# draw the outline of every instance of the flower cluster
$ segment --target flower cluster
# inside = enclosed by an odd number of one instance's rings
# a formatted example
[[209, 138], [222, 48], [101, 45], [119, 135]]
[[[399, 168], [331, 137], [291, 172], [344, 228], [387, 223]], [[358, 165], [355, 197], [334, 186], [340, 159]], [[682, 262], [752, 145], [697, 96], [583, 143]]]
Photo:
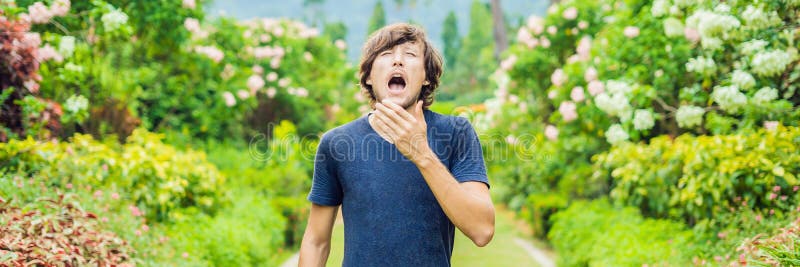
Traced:
[[703, 108], [695, 106], [680, 106], [677, 111], [675, 116], [678, 126], [682, 128], [689, 128], [693, 127], [698, 126], [702, 123], [705, 111]]
[[760, 89], [753, 95], [752, 101], [755, 105], [762, 106], [763, 106], [772, 101], [778, 98], [778, 90], [773, 88], [768, 87], [764, 87]]
[[762, 9], [758, 7], [752, 5], [748, 5], [745, 10], [741, 14], [741, 16], [744, 21], [747, 28], [757, 30], [779, 25], [782, 23], [776, 11], [766, 12]]
[[609, 143], [613, 145], [616, 145], [620, 143], [629, 139], [629, 135], [628, 134], [623, 128], [620, 124], [615, 124], [611, 126], [610, 126], [605, 135], [608, 142]]
[[65, 16], [68, 12], [70, 8], [71, 4], [69, 0], [55, 0], [49, 8], [41, 2], [36, 2], [29, 6], [28, 5], [28, 10], [27, 19], [29, 19], [31, 23], [38, 24], [43, 24], [48, 22], [54, 17]]
[[700, 57], [689, 59], [689, 62], [686, 63], [686, 71], [693, 72], [701, 74], [705, 76], [710, 76], [715, 73], [717, 68], [715, 63], [713, 59], [700, 56]]
[[120, 28], [121, 26], [126, 24], [128, 20], [128, 16], [122, 11], [116, 8], [111, 7], [109, 12], [104, 14], [101, 18], [101, 20], [106, 31], [112, 32]]
[[731, 78], [731, 80], [732, 84], [744, 90], [747, 90], [755, 86], [756, 82], [753, 76], [747, 72], [740, 70], [736, 70], [732, 73]]
[[215, 63], [219, 63], [224, 57], [224, 53], [219, 49], [213, 46], [198, 46], [194, 48], [195, 53], [196, 52], [202, 54], [208, 57], [214, 61]]
[[798, 54], [780, 50], [769, 50], [756, 53], [753, 57], [751, 63], [753, 73], [765, 77], [769, 77], [777, 75], [783, 72]]
[[718, 104], [719, 104], [720, 108], [729, 113], [735, 113], [741, 108], [747, 104], [747, 98], [737, 87], [732, 85], [733, 86], [720, 86], [716, 87], [710, 97]]

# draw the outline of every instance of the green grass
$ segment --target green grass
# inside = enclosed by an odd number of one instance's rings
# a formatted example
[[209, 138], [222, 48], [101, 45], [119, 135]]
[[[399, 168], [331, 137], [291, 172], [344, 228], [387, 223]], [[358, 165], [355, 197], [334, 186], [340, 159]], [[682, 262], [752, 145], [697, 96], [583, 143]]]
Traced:
[[[458, 229], [457, 231], [451, 265], [457, 267], [468, 266], [530, 266], [535, 267], [539, 265], [520, 247], [514, 241], [514, 237], [521, 235], [516, 231], [512, 221], [510, 212], [500, 208], [497, 209], [495, 236], [492, 241], [486, 246], [482, 248], [476, 246], [465, 236]], [[328, 259], [327, 266], [341, 266], [343, 258], [343, 245], [344, 241], [342, 224], [337, 224], [334, 228], [333, 232], [330, 255]]]

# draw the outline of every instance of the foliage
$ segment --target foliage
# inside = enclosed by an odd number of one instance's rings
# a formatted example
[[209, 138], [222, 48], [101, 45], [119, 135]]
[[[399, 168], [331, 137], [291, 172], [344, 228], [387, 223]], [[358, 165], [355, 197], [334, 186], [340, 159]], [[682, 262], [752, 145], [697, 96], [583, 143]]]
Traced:
[[739, 258], [738, 263], [750, 266], [783, 266], [800, 265], [800, 252], [797, 247], [800, 247], [800, 219], [797, 219], [788, 226], [783, 228], [771, 236], [766, 236], [758, 235], [745, 242], [740, 248], [744, 252]]
[[460, 37], [458, 31], [457, 18], [454, 11], [450, 11], [445, 19], [443, 23], [441, 38], [443, 43], [443, 54], [445, 61], [445, 65], [452, 68], [457, 66], [457, 54], [461, 47], [460, 41]]
[[69, 266], [74, 265], [110, 265], [131, 266], [131, 255], [132, 249], [127, 242], [113, 233], [103, 229], [96, 214], [83, 210], [79, 204], [73, 201], [71, 195], [59, 195], [57, 199], [41, 199], [37, 201], [47, 207], [44, 212], [37, 209], [31, 211], [29, 205], [21, 207], [14, 205], [14, 201], [0, 199], [0, 232], [4, 233], [0, 239], [0, 262], [16, 266], [31, 265], [42, 265], [46, 266], [59, 265]]
[[559, 266], [638, 266], [654, 264], [659, 265], [686, 265], [683, 246], [691, 236], [691, 232], [685, 230], [682, 224], [667, 220], [645, 219], [633, 208], [617, 208], [613, 206], [605, 199], [598, 199], [590, 202], [581, 201], [573, 203], [569, 208], [558, 213], [553, 216], [553, 227], [548, 236], [556, 250], [570, 253], [559, 257]]
[[771, 131], [761, 130], [750, 134], [702, 136], [683, 135], [673, 140], [665, 136], [651, 139], [649, 144], [623, 144], [597, 156], [595, 166], [599, 171], [594, 173], [599, 176], [611, 175], [614, 186], [610, 196], [617, 201], [640, 208], [646, 215], [682, 219], [692, 225], [703, 218], [716, 218], [719, 212], [728, 208], [743, 205], [756, 209], [786, 211], [792, 207], [783, 203], [796, 203], [800, 200], [794, 192], [800, 184], [796, 176], [800, 159], [796, 152], [800, 147], [800, 130], [796, 127], [781, 127]]
[[376, 3], [369, 21], [367, 35], [371, 35], [372, 33], [386, 25], [386, 16], [382, 1], [378, 0]]
[[[440, 96], [443, 100], [449, 100], [453, 99], [457, 96], [481, 94], [483, 92], [488, 92], [489, 84], [489, 77], [496, 64], [493, 54], [494, 48], [494, 43], [492, 33], [492, 19], [490, 9], [486, 3], [482, 3], [478, 1], [473, 1], [470, 10], [470, 23], [467, 33], [459, 43], [458, 58], [467, 60], [460, 60], [458, 64], [449, 65], [451, 72], [442, 77], [442, 84]], [[478, 99], [471, 99], [471, 103], [478, 103], [486, 98], [485, 93]]]
[[220, 187], [224, 182], [224, 177], [217, 171], [216, 167], [207, 162], [203, 153], [194, 151], [179, 151], [172, 147], [161, 142], [162, 136], [137, 129], [125, 145], [117, 145], [112, 142], [101, 143], [86, 135], [76, 135], [71, 142], [39, 142], [32, 139], [20, 140], [12, 140], [8, 143], [0, 143], [0, 162], [4, 162], [2, 168], [11, 173], [27, 176], [34, 175], [52, 178], [50, 184], [61, 187], [74, 184], [93, 186], [102, 194], [103, 190], [126, 193], [131, 201], [144, 208], [143, 213], [150, 220], [162, 221], [167, 220], [172, 212], [187, 207], [196, 207], [207, 212], [213, 212], [224, 200], [225, 193]]

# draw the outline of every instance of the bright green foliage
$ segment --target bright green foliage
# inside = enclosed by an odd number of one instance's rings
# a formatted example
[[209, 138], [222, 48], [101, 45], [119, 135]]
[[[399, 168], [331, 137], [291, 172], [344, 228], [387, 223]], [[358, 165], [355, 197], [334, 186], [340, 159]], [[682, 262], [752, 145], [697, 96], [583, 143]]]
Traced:
[[441, 38], [443, 42], [443, 54], [445, 61], [445, 65], [452, 69], [457, 65], [457, 54], [461, 46], [460, 41], [461, 43], [460, 37], [458, 31], [457, 18], [454, 11], [450, 11], [444, 21], [442, 31]]
[[691, 236], [690, 232], [685, 230], [681, 223], [666, 220], [646, 219], [641, 216], [635, 208], [620, 208], [612, 206], [606, 199], [599, 199], [589, 202], [581, 201], [573, 203], [568, 209], [553, 215], [554, 225], [548, 236], [556, 250], [564, 253], [559, 259], [559, 266], [625, 266], [660, 265], [677, 266], [689, 264], [684, 255], [687, 251], [683, 247]]
[[790, 195], [793, 201], [800, 201], [792, 191], [794, 186], [800, 185], [795, 174], [799, 173], [800, 159], [800, 130], [796, 127], [780, 127], [776, 130], [734, 135], [698, 136], [683, 135], [673, 140], [667, 137], [652, 138], [649, 145], [626, 144], [612, 149], [606, 154], [599, 155], [595, 166], [603, 171], [596, 174], [611, 174], [615, 186], [611, 193], [612, 199], [641, 208], [644, 213], [653, 216], [679, 218], [692, 223], [704, 218], [715, 218], [717, 213], [729, 207], [743, 205], [759, 209], [785, 210], [791, 207], [781, 205], [780, 196]]
[[32, 139], [20, 140], [12, 140], [8, 143], [0, 143], [0, 162], [4, 162], [5, 171], [12, 174], [51, 177], [48, 183], [54, 186], [62, 187], [68, 184], [90, 186], [99, 190], [107, 190], [124, 193], [126, 198], [142, 208], [146, 217], [152, 220], [160, 221], [167, 220], [171, 212], [185, 207], [196, 207], [207, 212], [213, 212], [224, 199], [225, 192], [221, 189], [224, 179], [213, 165], [207, 162], [204, 153], [193, 151], [179, 151], [161, 141], [162, 135], [147, 132], [141, 129], [135, 131], [126, 144], [118, 145], [111, 142], [102, 143], [94, 140], [90, 135], [77, 135], [69, 142], [39, 142]]

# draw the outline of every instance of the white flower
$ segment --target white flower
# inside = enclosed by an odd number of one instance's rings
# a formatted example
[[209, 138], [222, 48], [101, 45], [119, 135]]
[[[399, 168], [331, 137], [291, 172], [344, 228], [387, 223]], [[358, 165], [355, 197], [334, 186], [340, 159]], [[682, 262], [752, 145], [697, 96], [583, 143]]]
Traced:
[[719, 104], [720, 108], [724, 110], [729, 113], [734, 113], [747, 104], [747, 97], [742, 93], [739, 90], [735, 85], [730, 86], [720, 86], [715, 88], [711, 95], [712, 100]]
[[680, 106], [676, 113], [676, 120], [679, 127], [684, 128], [688, 128], [696, 126], [701, 124], [702, 122], [705, 111], [703, 108], [695, 106]]
[[597, 80], [592, 80], [594, 81], [589, 82], [587, 86], [587, 90], [589, 91], [590, 95], [595, 96], [605, 91], [605, 88], [603, 83]]
[[632, 92], [633, 88], [628, 83], [621, 81], [613, 80], [609, 80], [606, 82], [605, 89], [611, 94], [628, 94]]
[[745, 10], [745, 11], [740, 14], [748, 28], [757, 30], [779, 25], [783, 24], [778, 15], [776, 11], [772, 11], [768, 13], [761, 9], [762, 8], [757, 8], [752, 5], [748, 5]]
[[250, 93], [248, 91], [244, 90], [238, 90], [237, 92], [237, 96], [241, 99], [246, 99], [250, 97]]
[[574, 120], [577, 119], [576, 104], [570, 101], [565, 101], [560, 104], [559, 109], [559, 113], [561, 113], [562, 117], [565, 122], [569, 122]]
[[79, 73], [83, 72], [83, 67], [79, 65], [75, 64], [71, 62], [69, 62], [64, 65], [64, 69], [71, 72], [75, 73]]
[[214, 61], [214, 62], [218, 63], [224, 58], [224, 54], [222, 51], [215, 47], [211, 46], [199, 46], [194, 48], [195, 52], [202, 54], [208, 57]]
[[58, 50], [60, 54], [66, 58], [68, 58], [73, 54], [75, 47], [75, 41], [76, 41], [75, 37], [71, 36], [63, 36], [60, 41]]
[[777, 75], [783, 72], [790, 63], [794, 60], [794, 56], [788, 52], [780, 50], [770, 50], [761, 52], [754, 55], [751, 64], [753, 73], [765, 77], [769, 77]]
[[690, 72], [695, 72], [707, 76], [713, 75], [716, 71], [716, 65], [713, 59], [700, 56], [700, 57], [690, 59], [686, 64], [686, 69]]
[[598, 74], [597, 70], [593, 67], [589, 67], [585, 70], [584, 77], [585, 81], [587, 82], [591, 82], [597, 80]]
[[756, 81], [752, 75], [745, 71], [739, 70], [735, 70], [732, 74], [731, 80], [732, 84], [733, 84], [742, 89], [745, 90], [749, 89], [755, 86]]
[[696, 1], [697, 0], [673, 0], [673, 3], [678, 7], [683, 8], [692, 6]]
[[598, 108], [610, 115], [619, 117], [623, 120], [627, 121], [630, 115], [632, 108], [630, 104], [628, 99], [622, 94], [614, 94], [610, 95], [606, 93], [599, 93], [595, 98], [595, 103]]
[[75, 114], [88, 108], [88, 101], [84, 96], [80, 95], [71, 95], [66, 101], [64, 106], [65, 110], [69, 111], [71, 113]]
[[665, 19], [663, 23], [664, 27], [665, 35], [669, 37], [683, 36], [684, 34], [684, 26], [682, 22], [675, 18], [671, 17], [666, 19]]
[[753, 95], [752, 101], [755, 105], [762, 106], [778, 98], [778, 90], [773, 88], [768, 87], [764, 87], [760, 89]]
[[573, 20], [578, 17], [578, 12], [577, 8], [573, 7], [569, 7], [562, 12], [562, 17], [568, 20]]
[[249, 77], [247, 81], [247, 86], [249, 90], [250, 88], [250, 92], [254, 92], [261, 88], [265, 85], [265, 81], [258, 75], [253, 74]]
[[712, 37], [701, 38], [701, 45], [704, 49], [712, 51], [718, 50], [722, 48], [723, 42], [720, 38]]
[[121, 26], [127, 23], [128, 19], [128, 15], [116, 8], [112, 8], [112, 10], [101, 17], [101, 21], [103, 22], [104, 28], [108, 31], [113, 31], [117, 29]]
[[651, 11], [651, 15], [654, 17], [660, 17], [666, 14], [669, 10], [669, 1], [667, 0], [655, 0], [652, 4]]
[[644, 109], [639, 109], [634, 112], [633, 123], [635, 130], [646, 130], [651, 129], [654, 125], [654, 118], [652, 112], [648, 110]]
[[720, 14], [700, 9], [686, 19], [686, 26], [697, 29], [701, 36], [704, 38], [718, 37], [726, 40], [731, 32], [740, 26], [739, 20], [730, 15], [724, 14]]
[[583, 88], [578, 86], [573, 88], [570, 94], [571, 99], [575, 102], [580, 102], [584, 100], [585, 98], [584, 90]]
[[541, 34], [544, 30], [544, 28], [545, 22], [543, 18], [536, 16], [532, 16], [528, 18], [526, 26], [533, 34], [537, 35]]
[[746, 42], [741, 45], [740, 51], [746, 55], [752, 55], [763, 50], [768, 44], [765, 40], [755, 39], [750, 41]]
[[224, 92], [222, 96], [225, 102], [226, 106], [231, 107], [235, 105], [236, 104], [236, 100], [234, 96], [231, 92]]
[[551, 76], [551, 81], [554, 86], [559, 87], [564, 84], [567, 80], [568, 78], [562, 69], [561, 70], [560, 68], [555, 70]]
[[714, 8], [714, 12], [717, 13], [723, 14], [728, 13], [730, 12], [731, 8], [730, 6], [724, 3], [720, 3]]
[[270, 72], [266, 77], [267, 81], [272, 82], [276, 81], [278, 78], [278, 74], [274, 72]]
[[548, 139], [553, 141], [557, 140], [557, 139], [559, 132], [557, 128], [555, 126], [551, 125], [548, 125], [545, 127], [544, 134]]
[[183, 0], [182, 3], [182, 7], [189, 9], [194, 9], [196, 7], [196, 3], [195, 0]]
[[341, 50], [345, 50], [347, 47], [346, 42], [340, 39], [339, 39], [334, 42], [336, 47]]
[[609, 143], [613, 145], [616, 145], [629, 139], [629, 136], [627, 132], [623, 129], [621, 125], [617, 124], [613, 124], [607, 131], [605, 135], [608, 142]]

